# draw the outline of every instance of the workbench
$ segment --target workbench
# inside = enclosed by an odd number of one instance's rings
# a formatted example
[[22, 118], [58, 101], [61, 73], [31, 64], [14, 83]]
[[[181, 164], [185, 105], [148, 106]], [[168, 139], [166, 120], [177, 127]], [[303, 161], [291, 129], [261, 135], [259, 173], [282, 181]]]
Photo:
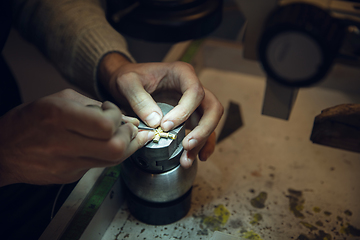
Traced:
[[[187, 216], [175, 223], [163, 226], [154, 226], [145, 224], [132, 217], [127, 208], [126, 201], [119, 205], [120, 209], [113, 209], [114, 218], [109, 220], [109, 226], [94, 239], [110, 240], [129, 239], [249, 239], [257, 240], [286, 239], [360, 239], [360, 154], [314, 144], [309, 140], [314, 119], [323, 109], [344, 103], [360, 103], [360, 91], [356, 81], [360, 71], [337, 65], [330, 74], [326, 83], [316, 87], [300, 89], [294, 108], [288, 121], [261, 115], [265, 85], [265, 78], [258, 63], [245, 60], [241, 58], [241, 47], [230, 44], [221, 44], [211, 41], [204, 44], [200, 52], [202, 61], [197, 56], [193, 63], [198, 72], [202, 84], [216, 95], [225, 108], [224, 116], [216, 130], [218, 137], [224, 127], [227, 115], [232, 114], [235, 105], [239, 113], [237, 117], [241, 120], [238, 129], [218, 143], [214, 154], [205, 162], [198, 162], [198, 172], [193, 187], [191, 208]], [[335, 84], [337, 89], [329, 87], [329, 81]]]

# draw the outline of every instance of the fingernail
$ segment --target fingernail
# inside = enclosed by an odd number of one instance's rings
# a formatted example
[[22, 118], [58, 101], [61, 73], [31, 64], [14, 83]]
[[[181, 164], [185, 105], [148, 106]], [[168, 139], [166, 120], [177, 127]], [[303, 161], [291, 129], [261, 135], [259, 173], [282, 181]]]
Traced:
[[195, 139], [191, 139], [188, 141], [189, 149], [187, 150], [190, 150], [194, 148], [198, 143], [199, 142]]
[[171, 121], [167, 121], [162, 124], [162, 128], [164, 131], [168, 131], [172, 129], [174, 127], [174, 123]]
[[181, 164], [184, 168], [188, 168], [191, 167], [192, 163], [192, 161], [189, 157], [188, 159], [187, 152], [185, 149], [182, 155], [180, 160]]
[[156, 126], [160, 123], [161, 117], [157, 112], [154, 112], [150, 114], [145, 120], [148, 126]]

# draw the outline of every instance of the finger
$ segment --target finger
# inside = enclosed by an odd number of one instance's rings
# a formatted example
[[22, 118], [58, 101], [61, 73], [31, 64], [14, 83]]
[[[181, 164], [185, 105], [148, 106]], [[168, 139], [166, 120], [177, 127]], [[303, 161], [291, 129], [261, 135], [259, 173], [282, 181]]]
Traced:
[[[122, 114], [121, 114], [121, 118], [118, 117], [118, 110], [121, 112], [117, 107], [116, 105], [108, 101], [107, 101], [103, 103], [101, 107], [100, 107], [97, 105], [87, 105], [87, 107], [92, 107], [103, 112], [105, 116], [107, 116], [111, 119], [112, 117], [114, 124], [115, 122], [115, 126], [118, 127], [123, 123], [131, 123], [136, 126], [139, 126], [140, 122], [137, 118], [126, 116]], [[102, 111], [105, 110], [104, 112]]]
[[94, 105], [101, 106], [102, 103], [100, 102], [85, 96], [77, 92], [72, 89], [66, 89], [57, 93], [50, 95], [54, 97], [59, 97], [65, 99], [74, 101], [82, 104], [83, 105]]
[[[205, 144], [201, 149], [198, 155], [199, 155], [199, 159], [202, 161], [206, 161], [210, 156], [214, 152], [216, 143], [216, 136], [215, 132], [213, 132], [206, 141]], [[196, 152], [195, 154], [197, 154]]]
[[123, 114], [122, 114], [120, 109], [114, 104], [108, 101], [105, 101], [102, 105], [102, 113], [104, 117], [110, 120], [114, 123], [114, 125], [113, 134], [122, 123], [122, 118]]
[[205, 97], [200, 106], [203, 111], [203, 114], [200, 120], [198, 125], [183, 139], [183, 146], [185, 150], [189, 151], [198, 146], [204, 144], [208, 138], [215, 129], [223, 113], [223, 107], [212, 93], [205, 88]]
[[215, 150], [216, 138], [215, 132], [213, 132], [203, 145], [198, 146], [189, 151], [185, 150], [180, 158], [180, 162], [181, 166], [185, 168], [189, 168], [195, 160], [197, 155], [199, 155], [199, 159], [202, 161], [206, 161], [209, 157], [214, 151]]
[[204, 145], [206, 143], [201, 143], [203, 144], [199, 145], [191, 150], [190, 151], [184, 150], [181, 157], [180, 158], [180, 163], [182, 167], [187, 168], [191, 167], [196, 158], [197, 155], [201, 149]]
[[137, 128], [131, 123], [128, 123], [121, 126], [114, 136], [109, 140], [105, 141], [90, 139], [82, 139], [82, 146], [78, 147], [79, 151], [77, 155], [84, 158], [88, 158], [97, 159], [102, 161], [115, 163], [119, 163], [127, 158], [137, 150], [143, 146], [154, 137], [154, 131], [148, 131], [138, 132]]
[[131, 141], [123, 156], [123, 160], [127, 159], [129, 157], [139, 149], [144, 146], [150, 141], [153, 139], [155, 134], [154, 131], [139, 131], [135, 138]]
[[86, 105], [86, 107], [88, 107], [92, 108], [100, 114], [102, 114], [104, 117], [109, 119], [113, 121], [114, 123], [114, 127], [113, 132], [115, 132], [117, 128], [118, 127], [119, 127], [124, 120], [122, 119], [124, 116], [121, 112], [116, 105], [108, 101], [106, 101], [100, 106], [92, 104]]
[[122, 115], [122, 121], [126, 123], [131, 123], [136, 126], [139, 126], [140, 122], [137, 118], [130, 117], [128, 116]]
[[[88, 157], [98, 159], [105, 161], [115, 161], [121, 158], [123, 154], [126, 150], [131, 141], [136, 138], [138, 132], [137, 127], [130, 123], [127, 123], [118, 128], [118, 130], [110, 139], [104, 140], [85, 137], [82, 135], [74, 133], [68, 144], [69, 148], [76, 152], [69, 152], [68, 155], [73, 155], [81, 157]], [[71, 147], [75, 145], [77, 147]]]
[[[166, 132], [186, 121], [189, 117], [196, 109], [199, 106], [205, 95], [204, 90], [194, 71], [189, 71], [189, 69], [185, 69], [188, 71], [183, 71], [179, 73], [174, 76], [179, 82], [182, 94], [183, 94], [177, 106], [174, 107], [169, 113], [165, 115], [161, 122], [161, 126]], [[188, 66], [181, 66], [181, 69]]]
[[120, 77], [117, 81], [119, 90], [125, 97], [134, 111], [147, 125], [151, 127], [158, 127], [163, 116], [162, 112], [149, 93], [145, 91], [145, 90], [137, 74], [133, 73], [128, 73], [130, 74], [125, 74]]
[[[103, 106], [100, 102], [87, 97], [71, 89], [66, 89], [47, 97], [56, 101], [52, 103], [56, 106], [51, 106], [52, 110], [57, 111], [62, 113], [62, 117], [56, 120], [60, 121], [60, 124], [65, 126], [69, 131], [73, 131], [84, 135], [90, 137], [102, 139], [108, 139], [117, 129], [121, 122], [121, 112], [115, 105], [108, 102]], [[99, 107], [102, 107], [104, 111], [99, 111]], [[88, 105], [88, 108], [84, 108], [83, 105]]]
[[94, 110], [102, 111], [102, 108], [100, 104], [100, 106], [98, 105], [93, 104], [89, 104], [85, 106], [88, 107], [96, 109]]
[[180, 158], [180, 165], [186, 169], [191, 167], [193, 162], [193, 159], [192, 158], [188, 156], [188, 151], [184, 150]]
[[117, 106], [109, 102], [105, 102], [100, 108], [92, 107], [85, 107], [82, 105], [75, 102], [68, 101], [62, 104], [63, 112], [61, 121], [65, 126], [67, 130], [75, 132], [83, 135], [87, 137], [98, 139], [110, 139], [117, 130], [121, 123], [122, 118], [122, 114], [120, 110]]
[[114, 166], [120, 164], [120, 163], [128, 158], [139, 149], [145, 145], [150, 141], [152, 140], [154, 136], [154, 132], [150, 131], [143, 131], [138, 133], [134, 139], [129, 142], [126, 149], [119, 154], [113, 154], [112, 156], [108, 157], [109, 156], [104, 157], [103, 155], [97, 156], [95, 155], [91, 157], [81, 157], [81, 159], [86, 160], [86, 162], [82, 162], [79, 167], [84, 167], [82, 168], [87, 169], [97, 167], [103, 167]]

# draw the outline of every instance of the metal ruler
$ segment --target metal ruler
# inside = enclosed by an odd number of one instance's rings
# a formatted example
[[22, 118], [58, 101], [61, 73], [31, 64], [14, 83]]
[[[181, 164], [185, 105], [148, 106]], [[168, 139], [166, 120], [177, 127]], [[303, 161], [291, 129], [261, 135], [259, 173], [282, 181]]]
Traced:
[[120, 165], [109, 168], [105, 168], [101, 174], [88, 177], [88, 179], [82, 179], [78, 185], [84, 184], [88, 184], [92, 185], [89, 191], [75, 188], [46, 230], [44, 232], [40, 239], [41, 240], [49, 239], [64, 240], [80, 240], [84, 239], [89, 240], [96, 240], [101, 239], [124, 200], [120, 175]]

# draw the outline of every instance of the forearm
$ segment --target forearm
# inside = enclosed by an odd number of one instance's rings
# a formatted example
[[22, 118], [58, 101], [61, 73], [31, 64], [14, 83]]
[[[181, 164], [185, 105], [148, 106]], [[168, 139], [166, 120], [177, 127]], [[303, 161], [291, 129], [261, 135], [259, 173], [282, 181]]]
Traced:
[[119, 52], [132, 60], [132, 59], [126, 48], [126, 43], [123, 37], [110, 26], [107, 21], [100, 0], [76, 0], [72, 1], [60, 0], [55, 1], [49, 0], [15, 0], [13, 7], [15, 24], [25, 38], [35, 44], [54, 64], [67, 79], [87, 92], [98, 97], [99, 95], [97, 79], [97, 71], [100, 61], [104, 55], [110, 52]]

